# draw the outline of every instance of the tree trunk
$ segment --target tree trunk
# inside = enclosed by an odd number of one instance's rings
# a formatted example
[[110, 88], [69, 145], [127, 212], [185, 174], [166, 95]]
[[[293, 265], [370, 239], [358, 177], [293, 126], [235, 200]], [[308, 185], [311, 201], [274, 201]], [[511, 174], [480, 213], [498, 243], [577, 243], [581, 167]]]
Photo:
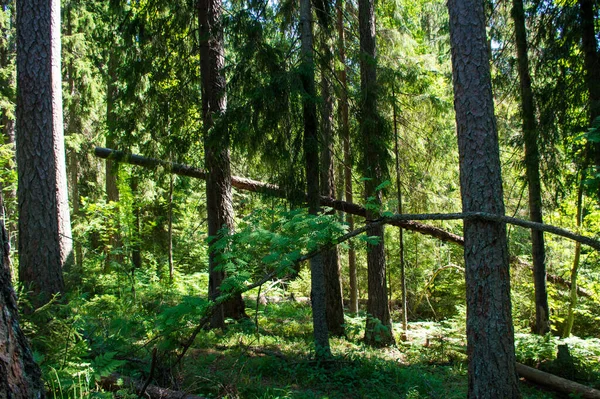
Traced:
[[[395, 90], [394, 86], [392, 83], [393, 107], [393, 122], [394, 132], [395, 154], [395, 161], [397, 193], [398, 206], [397, 209], [398, 214], [403, 214], [403, 207], [401, 183], [400, 168], [399, 139], [397, 121], [397, 116]], [[399, 238], [399, 255], [401, 286], [402, 319], [402, 327], [405, 335], [408, 327], [408, 311], [407, 304], [406, 281], [404, 250], [403, 229], [398, 230]]]
[[45, 392], [41, 377], [41, 373], [38, 366], [35, 362], [27, 340], [19, 326], [19, 321], [16, 296], [13, 288], [6, 247], [6, 232], [3, 221], [0, 220], [0, 253], [0, 308], [2, 316], [0, 320], [0, 398], [45, 398]]
[[174, 273], [173, 252], [173, 194], [174, 178], [172, 174], [169, 177], [168, 207], [168, 255], [169, 277], [169, 281], [173, 282]]
[[[198, 0], [199, 33], [201, 40], [200, 49], [202, 88], [202, 107], [204, 138], [205, 166], [208, 172], [206, 182], [208, 230], [208, 235], [213, 239], [233, 231], [233, 213], [228, 128], [224, 116], [226, 108], [226, 82], [224, 74], [224, 48], [223, 29], [221, 20], [223, 4], [221, 0]], [[245, 316], [245, 307], [240, 294], [225, 304], [214, 314], [211, 324], [212, 328], [223, 328], [225, 318], [239, 319]], [[210, 248], [209, 255], [209, 297], [214, 300], [220, 293], [220, 286], [225, 277], [224, 271], [219, 270], [218, 253]]]
[[[112, 49], [109, 54], [108, 67], [108, 74], [106, 106], [107, 135], [106, 136], [106, 146], [110, 148], [117, 148], [117, 114], [115, 110], [115, 103], [117, 100], [118, 91], [117, 84], [118, 78], [117, 73], [118, 59], [118, 55], [115, 49]], [[118, 164], [111, 160], [107, 160], [105, 172], [106, 174], [106, 186], [107, 202], [119, 202], [119, 193], [117, 181], [118, 175]]]
[[[535, 222], [543, 223], [542, 214], [542, 199], [539, 167], [538, 134], [536, 126], [533, 96], [529, 71], [528, 48], [526, 32], [525, 17], [523, 6], [523, 0], [513, 0], [512, 16], [514, 20], [521, 96], [521, 108], [523, 124], [523, 131], [525, 146], [525, 162], [529, 196], [529, 207], [530, 219]], [[534, 285], [535, 295], [536, 321], [534, 329], [535, 333], [543, 335], [550, 331], [548, 300], [546, 285], [545, 249], [543, 232], [531, 229]]]
[[[319, 158], [317, 128], [317, 120], [315, 100], [316, 93], [315, 86], [313, 52], [312, 15], [312, 9], [310, 0], [300, 0], [300, 23], [301, 45], [301, 78], [305, 95], [303, 102], [304, 130], [303, 148], [305, 159], [305, 170], [307, 185], [307, 196], [309, 213], [316, 216], [319, 212]], [[313, 318], [314, 337], [316, 356], [320, 358], [331, 356], [329, 342], [327, 321], [325, 276], [323, 256], [320, 254], [310, 259], [311, 277], [311, 298]]]
[[[577, 278], [580, 261], [581, 249], [581, 244], [578, 240], [575, 244], [575, 252], [570, 278], [570, 298], [567, 318], [565, 324], [563, 335], [563, 338], [568, 338], [571, 334], [574, 322], [574, 312], [578, 299], [578, 293]], [[582, 224], [583, 191], [583, 179], [584, 175], [582, 171], [582, 178], [579, 183], [577, 193], [577, 203], [576, 220], [577, 232], [578, 234]]]
[[[15, 55], [15, 24], [14, 1], [8, 0], [2, 0], [0, 4], [3, 10], [7, 13], [10, 9], [10, 18], [7, 22], [5, 29], [0, 30], [0, 69], [9, 69], [14, 65]], [[8, 245], [14, 247], [17, 229], [17, 222], [16, 207], [12, 205], [16, 202], [16, 185], [6, 186], [4, 183], [1, 188], [3, 192], [3, 197], [5, 201], [5, 227], [8, 233]], [[0, 125], [3, 125], [2, 132], [4, 139], [4, 143], [11, 146], [11, 150], [14, 151], [15, 137], [15, 124], [14, 111], [8, 107], [0, 109]], [[4, 87], [8, 91], [12, 92], [15, 86], [15, 76], [12, 72], [0, 78], [0, 87]], [[9, 98], [10, 103], [14, 103], [15, 98]], [[15, 167], [9, 165], [1, 165], [6, 168]]]
[[[340, 134], [343, 145], [344, 173], [344, 180], [345, 198], [347, 202], [352, 203], [353, 199], [352, 168], [352, 157], [350, 151], [349, 105], [348, 100], [347, 71], [345, 49], [345, 37], [343, 16], [344, 0], [336, 0], [337, 16], [338, 46], [338, 58], [342, 66], [339, 72], [339, 81], [341, 86], [338, 105], [340, 116]], [[350, 298], [349, 309], [351, 313], [358, 314], [358, 289], [356, 259], [356, 254], [353, 241], [349, 241], [348, 260], [350, 287]], [[345, 218], [351, 232], [354, 228], [354, 219], [353, 215], [348, 213]]]
[[[331, 35], [328, 23], [323, 23], [320, 43], [321, 51], [321, 93], [323, 101], [321, 111], [322, 138], [320, 174], [321, 194], [327, 197], [335, 198], [335, 171], [333, 159], [334, 153], [333, 118], [333, 102], [331, 82], [328, 78], [328, 73], [332, 66], [333, 52], [329, 39]], [[326, 305], [328, 330], [331, 335], [338, 336], [344, 336], [344, 313], [342, 288], [340, 278], [340, 269], [338, 248], [334, 247], [330, 250], [324, 252], [323, 257], [326, 292]]]
[[[385, 147], [377, 105], [377, 87], [374, 0], [359, 0], [360, 60], [361, 84], [360, 117], [359, 121], [363, 151], [363, 176], [368, 179], [365, 183], [365, 199], [370, 202], [369, 198], [374, 198], [372, 205], [381, 206], [381, 192], [376, 190], [382, 179], [387, 150]], [[367, 247], [368, 284], [367, 321], [365, 332], [365, 342], [370, 345], [377, 346], [392, 345], [394, 341], [388, 301], [386, 293], [386, 265], [384, 245], [384, 226], [373, 226], [366, 234], [378, 238], [378, 243]], [[374, 212], [367, 209], [367, 220], [379, 218], [378, 212]]]
[[[478, 211], [504, 215], [503, 195], [497, 133], [495, 121], [483, 2], [475, 0], [448, 0], [452, 57], [454, 95], [460, 164], [460, 175], [463, 212]], [[467, 311], [467, 352], [469, 361], [468, 378], [468, 398], [520, 398], [515, 367], [514, 338], [511, 309], [509, 263], [505, 224], [479, 220], [464, 220]]]
[[62, 291], [64, 287], [62, 268], [71, 254], [72, 248], [70, 219], [68, 203], [63, 127], [60, 59], [61, 55], [60, 32], [60, 1], [25, 0], [17, 2], [17, 148], [19, 219], [19, 278], [27, 289], [31, 289], [38, 298], [33, 301], [34, 307], [43, 304], [54, 294]]

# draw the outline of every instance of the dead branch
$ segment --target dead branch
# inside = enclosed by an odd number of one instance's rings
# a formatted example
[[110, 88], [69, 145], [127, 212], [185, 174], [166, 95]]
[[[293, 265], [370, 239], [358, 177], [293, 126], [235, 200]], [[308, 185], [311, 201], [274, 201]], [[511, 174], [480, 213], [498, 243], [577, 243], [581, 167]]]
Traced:
[[[99, 384], [102, 388], [108, 391], [114, 392], [124, 388], [130, 388], [136, 392], [141, 392], [144, 387], [144, 382], [134, 380], [128, 377], [122, 376], [116, 373], [114, 373], [107, 377], [102, 377]], [[207, 398], [182, 392], [160, 387], [153, 385], [148, 385], [145, 389], [144, 397], [148, 397], [151, 399], [207, 399]]]
[[[202, 179], [206, 179], [206, 171], [190, 166], [142, 156], [106, 148], [96, 147], [94, 152], [98, 157], [139, 166], [150, 169], [157, 169], [161, 168], [178, 175]], [[464, 245], [464, 241], [462, 237], [439, 228], [409, 220], [390, 220], [388, 224], [434, 237], [443, 241]], [[232, 186], [237, 189], [260, 193], [281, 198], [289, 197], [289, 193], [275, 185], [232, 175]], [[322, 206], [330, 207], [336, 210], [362, 217], [366, 217], [366, 209], [360, 205], [327, 197], [321, 196], [320, 202]], [[292, 194], [301, 198], [306, 198], [306, 194], [300, 190]]]

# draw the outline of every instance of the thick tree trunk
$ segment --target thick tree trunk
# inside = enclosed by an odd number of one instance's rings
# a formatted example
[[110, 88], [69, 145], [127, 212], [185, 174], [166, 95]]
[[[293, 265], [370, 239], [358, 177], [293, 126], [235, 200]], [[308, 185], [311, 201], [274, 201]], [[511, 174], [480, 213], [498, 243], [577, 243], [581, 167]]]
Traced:
[[6, 241], [7, 236], [3, 221], [0, 220], [0, 352], [0, 398], [45, 398], [45, 393], [39, 368], [35, 363], [26, 338], [20, 328], [18, 320], [18, 313], [16, 296], [12, 284], [11, 273], [9, 265]]
[[60, 60], [60, 1], [25, 0], [17, 2], [17, 148], [19, 219], [19, 278], [26, 288], [40, 295], [33, 303], [37, 306], [50, 299], [53, 294], [61, 292], [64, 287], [62, 268], [71, 254], [72, 249], [63, 131], [62, 98]]
[[[321, 111], [322, 138], [320, 182], [322, 195], [328, 197], [335, 198], [335, 171], [333, 159], [334, 155], [333, 114], [333, 102], [331, 82], [327, 77], [332, 66], [333, 54], [329, 39], [331, 33], [327, 25], [321, 27], [322, 33], [320, 42], [321, 46], [321, 93], [323, 101]], [[340, 278], [340, 268], [338, 248], [336, 247], [323, 253], [323, 257], [326, 292], [327, 321], [329, 333], [335, 336], [344, 336], [344, 313], [342, 288]]]
[[[202, 88], [202, 97], [205, 163], [208, 173], [206, 181], [208, 232], [209, 237], [216, 238], [223, 234], [229, 234], [233, 229], [233, 213], [228, 128], [223, 116], [226, 109], [226, 82], [223, 70], [224, 66], [224, 48], [223, 29], [221, 20], [223, 4], [221, 0], [198, 0], [199, 35], [201, 39], [200, 48]], [[241, 294], [224, 304], [214, 315], [210, 325], [214, 328], [223, 328], [225, 317], [239, 319], [246, 316]], [[220, 286], [225, 277], [225, 272], [218, 270], [218, 253], [211, 249], [209, 253], [209, 297], [214, 300], [220, 293]], [[229, 231], [224, 233], [222, 229]]]
[[[359, 0], [360, 60], [361, 84], [361, 101], [360, 105], [361, 113], [359, 120], [363, 151], [363, 175], [368, 179], [365, 183], [365, 199], [374, 198], [373, 205], [381, 205], [381, 192], [376, 190], [382, 179], [386, 149], [383, 140], [379, 115], [377, 107], [377, 89], [374, 0]], [[386, 346], [394, 343], [390, 312], [386, 292], [386, 265], [384, 245], [384, 226], [375, 226], [368, 230], [368, 236], [377, 237], [378, 243], [367, 248], [368, 283], [367, 322], [365, 332], [365, 342], [370, 345], [377, 346]], [[367, 220], [379, 218], [378, 212], [374, 212], [367, 209]]]
[[[310, 0], [300, 0], [300, 23], [301, 45], [301, 78], [305, 94], [303, 102], [304, 128], [304, 134], [303, 147], [305, 159], [305, 170], [307, 185], [307, 200], [310, 214], [317, 215], [319, 211], [319, 159], [315, 97], [316, 92], [315, 87], [313, 52], [312, 9]], [[329, 343], [327, 320], [325, 275], [323, 256], [320, 254], [310, 259], [311, 277], [311, 300], [312, 306], [315, 349], [317, 357], [327, 357], [331, 355]]]
[[[460, 161], [460, 175], [463, 212], [487, 212], [504, 216], [503, 195], [497, 133], [493, 101], [483, 2], [476, 0], [449, 0], [450, 30], [452, 54], [454, 97]], [[467, 352], [469, 361], [468, 398], [520, 398], [515, 367], [514, 338], [511, 310], [509, 264], [505, 224], [481, 220], [464, 220], [467, 310]]]
[[[525, 146], [525, 162], [529, 196], [529, 207], [530, 219], [535, 222], [543, 223], [542, 214], [542, 199], [539, 167], [538, 134], [536, 126], [533, 96], [529, 71], [528, 49], [523, 0], [513, 0], [512, 16], [514, 21], [521, 95], [521, 108], [523, 124], [523, 131]], [[536, 323], [534, 329], [537, 334], [543, 335], [550, 331], [548, 300], [546, 285], [545, 249], [543, 232], [537, 230], [531, 230], [534, 286], [535, 292]]]

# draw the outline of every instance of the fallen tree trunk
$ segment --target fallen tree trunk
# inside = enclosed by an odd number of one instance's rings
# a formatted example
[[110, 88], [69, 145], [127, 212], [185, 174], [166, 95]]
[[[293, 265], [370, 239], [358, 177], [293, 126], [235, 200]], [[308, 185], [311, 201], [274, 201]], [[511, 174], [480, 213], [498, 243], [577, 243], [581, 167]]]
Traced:
[[[96, 147], [94, 152], [98, 157], [131, 164], [150, 169], [164, 168], [174, 174], [206, 180], [206, 171], [190, 166], [142, 156], [106, 148]], [[451, 242], [464, 246], [464, 239], [460, 236], [430, 225], [408, 220], [391, 220], [386, 223], [408, 230], [431, 236], [446, 242]], [[275, 185], [232, 175], [232, 186], [238, 189], [284, 198], [289, 197], [289, 193]], [[327, 197], [321, 195], [320, 202], [322, 206], [330, 207], [336, 210], [362, 217], [366, 217], [366, 209], [360, 205]], [[291, 194], [307, 197], [304, 192], [299, 191]]]
[[600, 399], [600, 391], [584, 385], [533, 368], [517, 363], [516, 368], [519, 375], [524, 378], [533, 383], [545, 386], [559, 392], [570, 394], [572, 393], [576, 394], [585, 399]]
[[[125, 388], [129, 388], [133, 390], [138, 394], [143, 389], [145, 385], [143, 381], [137, 381], [130, 378], [114, 373], [107, 377], [102, 377], [99, 384], [104, 390], [114, 392]], [[149, 385], [145, 388], [144, 395], [139, 397], [146, 397], [152, 399], [206, 399], [205, 397], [184, 393], [186, 392], [177, 391], [152, 385]]]

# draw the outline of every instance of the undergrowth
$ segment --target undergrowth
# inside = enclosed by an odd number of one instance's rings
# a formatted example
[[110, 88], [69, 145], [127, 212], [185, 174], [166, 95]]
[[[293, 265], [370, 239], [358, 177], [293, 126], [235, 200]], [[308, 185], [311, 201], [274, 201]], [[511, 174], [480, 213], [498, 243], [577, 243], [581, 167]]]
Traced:
[[[104, 280], [113, 286], [96, 287], [95, 295], [74, 294], [62, 301], [57, 299], [47, 306], [23, 318], [24, 329], [33, 340], [34, 353], [42, 370], [50, 398], [72, 398], [113, 397], [112, 393], [102, 392], [98, 384], [101, 378], [115, 372], [145, 380], [150, 371], [152, 349], [157, 348], [159, 365], [153, 379], [155, 384], [201, 395], [210, 398], [464, 398], [467, 392], [466, 342], [464, 335], [464, 309], [459, 309], [455, 318], [441, 322], [410, 322], [405, 341], [401, 341], [401, 325], [395, 325], [397, 347], [373, 349], [362, 344], [365, 322], [364, 315], [346, 316], [346, 338], [331, 338], [333, 358], [324, 362], [317, 362], [313, 355], [311, 312], [308, 303], [297, 302], [280, 295], [278, 302], [257, 306], [253, 297], [247, 298], [248, 319], [237, 322], [229, 321], [226, 331], [202, 331], [180, 366], [174, 367], [175, 356], [207, 305], [204, 274], [191, 277], [177, 276], [177, 284], [168, 284], [142, 275], [136, 276], [136, 292], [113, 289], [120, 284], [116, 278]], [[559, 374], [567, 369], [556, 360], [559, 346], [568, 345], [574, 374], [564, 376], [600, 388], [600, 340], [571, 338], [564, 341], [551, 336], [541, 337], [524, 334], [516, 334], [517, 361]], [[552, 397], [524, 384], [521, 391], [526, 398]], [[136, 397], [130, 392], [122, 391], [118, 397]]]

